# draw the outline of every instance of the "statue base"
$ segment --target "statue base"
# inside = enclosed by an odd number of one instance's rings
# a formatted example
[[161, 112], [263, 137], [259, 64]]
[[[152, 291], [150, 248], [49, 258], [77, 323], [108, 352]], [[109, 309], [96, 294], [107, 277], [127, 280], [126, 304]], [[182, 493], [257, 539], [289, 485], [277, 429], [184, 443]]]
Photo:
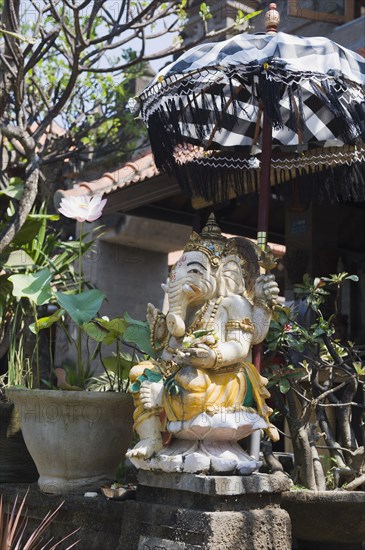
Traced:
[[130, 457], [130, 461], [139, 469], [165, 472], [206, 473], [210, 472], [215, 473], [229, 473], [243, 475], [248, 475], [259, 470], [261, 462], [252, 457], [242, 449], [237, 442], [217, 441], [198, 441], [175, 439], [165, 448], [158, 452], [151, 458], [146, 460], [134, 457]]
[[162, 548], [166, 550], [220, 550], [224, 548], [245, 548], [245, 550], [267, 550], [275, 548], [282, 550], [292, 550], [290, 516], [280, 508], [281, 493], [289, 489], [291, 481], [283, 474], [253, 474], [245, 477], [224, 475], [216, 476], [140, 471], [138, 475], [139, 483], [135, 501], [129, 501], [123, 515], [123, 527], [119, 550], [126, 548], [133, 550], [144, 550], [154, 548]]
[[168, 446], [155, 453], [150, 459], [144, 459], [128, 456], [132, 463], [139, 469], [167, 472], [204, 473], [228, 473], [242, 475], [248, 475], [259, 470], [262, 463], [245, 452], [237, 442], [269, 426], [257, 413], [246, 410], [229, 413], [222, 410], [219, 414], [210, 415], [206, 413], [201, 413], [189, 421], [168, 422], [168, 431], [172, 435], [172, 439]]

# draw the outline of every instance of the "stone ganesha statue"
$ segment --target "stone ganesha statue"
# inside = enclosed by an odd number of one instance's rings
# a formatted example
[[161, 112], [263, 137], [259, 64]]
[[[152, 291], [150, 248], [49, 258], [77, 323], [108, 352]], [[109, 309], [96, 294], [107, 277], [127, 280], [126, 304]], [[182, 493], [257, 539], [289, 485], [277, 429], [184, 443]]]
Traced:
[[246, 475], [258, 469], [258, 461], [246, 453], [236, 442], [264, 428], [272, 439], [277, 440], [278, 434], [268, 419], [272, 411], [264, 401], [270, 395], [265, 387], [267, 380], [259, 375], [251, 360], [251, 347], [265, 338], [279, 291], [273, 275], [258, 275], [258, 257], [253, 244], [245, 240], [251, 246], [251, 259], [239, 252], [239, 239], [228, 239], [222, 235], [212, 214], [201, 234], [193, 233], [181, 257], [172, 269], [166, 285], [161, 285], [168, 296], [169, 311], [166, 316], [149, 303], [147, 315], [151, 330], [151, 344], [161, 353], [158, 359], [141, 362], [130, 370], [130, 387], [135, 403], [134, 423], [140, 441], [126, 454], [138, 468], [168, 471], [199, 472], [238, 472]]

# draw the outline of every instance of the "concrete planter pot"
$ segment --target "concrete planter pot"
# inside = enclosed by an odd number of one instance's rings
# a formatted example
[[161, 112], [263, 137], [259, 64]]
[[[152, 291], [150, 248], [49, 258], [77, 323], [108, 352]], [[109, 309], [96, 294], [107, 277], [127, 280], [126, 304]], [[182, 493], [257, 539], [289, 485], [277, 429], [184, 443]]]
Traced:
[[54, 494], [79, 494], [89, 490], [95, 490], [105, 483], [115, 480], [116, 469], [132, 440], [132, 419], [133, 405], [131, 396], [125, 393], [73, 391], [68, 392], [45, 390], [11, 389], [7, 392], [16, 405], [20, 418], [25, 443], [37, 467], [40, 476], [38, 482], [41, 491]]
[[37, 481], [38, 477], [38, 472], [25, 444], [20, 426], [19, 416], [15, 410], [13, 401], [0, 401], [0, 483], [31, 483]]
[[365, 491], [347, 491], [292, 491], [283, 493], [281, 507], [289, 513], [292, 524], [293, 535], [298, 541], [298, 549], [323, 548], [334, 550], [341, 548], [362, 549], [362, 543], [365, 539]]

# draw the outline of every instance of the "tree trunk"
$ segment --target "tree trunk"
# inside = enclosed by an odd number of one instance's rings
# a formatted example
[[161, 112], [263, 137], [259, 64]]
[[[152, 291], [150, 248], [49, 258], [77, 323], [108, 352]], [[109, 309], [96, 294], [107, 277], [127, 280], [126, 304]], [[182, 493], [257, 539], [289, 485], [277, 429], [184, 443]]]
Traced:
[[295, 396], [291, 389], [286, 395], [289, 409], [289, 413], [287, 417], [288, 424], [292, 439], [295, 461], [299, 468], [299, 476], [301, 484], [308, 489], [313, 490], [317, 490], [317, 486], [315, 477], [312, 452], [309, 438], [308, 429], [300, 419], [300, 411], [298, 410], [298, 406], [295, 400]]

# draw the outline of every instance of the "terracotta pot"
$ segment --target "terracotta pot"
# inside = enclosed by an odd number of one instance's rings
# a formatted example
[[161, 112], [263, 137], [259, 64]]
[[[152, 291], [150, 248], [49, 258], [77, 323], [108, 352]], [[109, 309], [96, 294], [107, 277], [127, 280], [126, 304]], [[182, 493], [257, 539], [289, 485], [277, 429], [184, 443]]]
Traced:
[[125, 393], [72, 391], [68, 392], [48, 390], [10, 389], [8, 393], [16, 405], [20, 418], [24, 440], [40, 474], [38, 482], [40, 488], [43, 492], [57, 494], [78, 494], [90, 490], [97, 490], [104, 484], [114, 481], [116, 470], [131, 442], [133, 433], [132, 426], [133, 401], [130, 395]]
[[29, 453], [25, 444], [20, 426], [19, 416], [16, 412], [12, 401], [0, 401], [0, 483], [31, 483], [37, 480], [39, 476], [33, 460]]

